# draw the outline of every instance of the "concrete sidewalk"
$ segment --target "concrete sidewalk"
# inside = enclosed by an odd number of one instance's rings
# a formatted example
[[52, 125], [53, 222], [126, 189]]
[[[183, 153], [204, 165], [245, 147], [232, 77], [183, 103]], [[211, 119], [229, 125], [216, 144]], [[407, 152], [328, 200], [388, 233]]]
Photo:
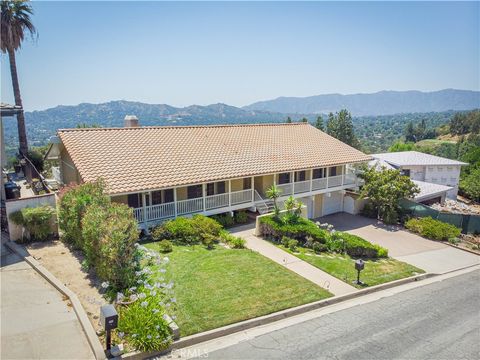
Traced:
[[20, 257], [3, 245], [5, 239], [2, 233], [1, 269], [0, 271], [1, 283], [1, 343], [0, 358], [5, 359], [94, 359], [94, 356], [80, 324], [73, 309], [57, 290], [45, 280]]
[[333, 225], [336, 230], [345, 231], [360, 236], [373, 243], [389, 249], [389, 256], [401, 261], [411, 264], [424, 270], [430, 273], [442, 274], [451, 271], [466, 267], [480, 264], [480, 256], [458, 249], [452, 247], [441, 242], [429, 240], [409, 232], [399, 226], [394, 226], [386, 225], [374, 219], [351, 215], [346, 213], [339, 213], [318, 219], [322, 224], [326, 222]]
[[275, 246], [269, 242], [253, 235], [255, 225], [250, 224], [240, 227], [230, 229], [230, 232], [236, 236], [244, 238], [247, 243], [247, 247], [280, 264], [285, 266], [285, 267], [336, 295], [342, 295], [357, 291], [356, 288], [336, 278], [329, 274], [290, 254]]

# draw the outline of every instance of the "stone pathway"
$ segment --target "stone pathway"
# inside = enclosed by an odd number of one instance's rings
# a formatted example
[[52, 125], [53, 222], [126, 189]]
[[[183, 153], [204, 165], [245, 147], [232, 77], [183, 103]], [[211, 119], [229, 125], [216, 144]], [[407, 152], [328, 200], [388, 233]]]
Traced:
[[269, 242], [253, 235], [255, 224], [247, 225], [230, 229], [231, 233], [246, 240], [248, 248], [258, 252], [264, 256], [284, 266], [290, 270], [318, 285], [326, 289], [335, 295], [341, 295], [357, 291], [356, 288], [340, 280], [279, 248]]
[[19, 256], [3, 245], [6, 239], [2, 233], [1, 268], [0, 272], [1, 282], [1, 342], [0, 358], [5, 359], [94, 359], [94, 356], [80, 324], [73, 309], [57, 290], [46, 281]]

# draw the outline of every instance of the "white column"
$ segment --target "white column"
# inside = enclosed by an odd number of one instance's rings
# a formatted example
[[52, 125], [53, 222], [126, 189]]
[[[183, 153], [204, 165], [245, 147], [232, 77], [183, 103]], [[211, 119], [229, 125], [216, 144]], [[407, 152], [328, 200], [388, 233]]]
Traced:
[[205, 213], [206, 209], [206, 184], [204, 184], [206, 183], [202, 184], [202, 189], [203, 205], [203, 210]]
[[255, 201], [254, 190], [255, 192], [254, 188], [255, 190], [254, 185], [254, 176], [252, 176], [251, 179], [251, 187], [252, 201], [253, 203]]
[[329, 186], [329, 169], [331, 168], [327, 167], [326, 170], [326, 186], [327, 190]]
[[310, 169], [310, 192], [312, 191], [313, 185], [313, 169]]
[[291, 190], [291, 194], [292, 196], [295, 192], [294, 193], [295, 185], [295, 172], [291, 172], [291, 185], [292, 183]]
[[142, 199], [143, 215], [143, 219], [145, 224], [147, 223], [147, 219], [146, 204], [146, 197], [144, 191], [142, 194]]
[[174, 215], [176, 219], [177, 216], [177, 189], [176, 186], [173, 190], [174, 200]]
[[231, 207], [231, 180], [228, 180], [228, 195], [229, 203], [229, 207]]

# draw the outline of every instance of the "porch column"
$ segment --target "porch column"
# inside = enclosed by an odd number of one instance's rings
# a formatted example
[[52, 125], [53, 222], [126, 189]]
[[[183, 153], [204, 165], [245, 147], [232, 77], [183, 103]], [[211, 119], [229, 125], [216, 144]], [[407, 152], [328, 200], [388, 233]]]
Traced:
[[310, 169], [310, 192], [312, 191], [313, 187], [313, 169]]
[[254, 193], [255, 189], [254, 184], [254, 176], [252, 176], [251, 179], [251, 190], [252, 202], [256, 201], [255, 200], [255, 196]]
[[327, 167], [326, 170], [326, 187], [328, 190], [329, 186], [329, 171], [330, 167]]
[[177, 216], [177, 188], [175, 188], [173, 189], [174, 203], [174, 215], [176, 219]]
[[202, 185], [202, 190], [203, 206], [203, 211], [206, 212], [206, 186], [204, 182]]
[[291, 195], [294, 195], [295, 194], [294, 189], [295, 191], [295, 172], [291, 172], [291, 180], [292, 186], [291, 191]]
[[343, 186], [345, 179], [345, 173], [344, 168], [345, 170], [345, 165], [342, 165], [342, 169], [341, 167], [342, 171], [341, 169], [342, 173], [341, 177], [342, 183], [341, 181], [342, 186]]
[[143, 215], [143, 219], [145, 224], [146, 224], [148, 219], [147, 220], [146, 203], [146, 199], [145, 192], [143, 192], [142, 195], [142, 199]]
[[231, 180], [228, 180], [228, 193], [229, 207], [231, 207], [231, 192], [232, 194], [231, 189]]

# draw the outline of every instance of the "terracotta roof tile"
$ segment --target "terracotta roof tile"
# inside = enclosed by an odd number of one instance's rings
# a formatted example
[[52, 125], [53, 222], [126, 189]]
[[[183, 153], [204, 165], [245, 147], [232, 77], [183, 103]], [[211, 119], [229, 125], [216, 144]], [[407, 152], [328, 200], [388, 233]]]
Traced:
[[114, 194], [165, 188], [176, 186], [265, 174], [305, 169], [365, 161], [372, 158], [305, 123], [293, 124], [273, 124], [197, 126], [155, 127], [69, 129], [58, 131], [59, 136], [84, 181], [92, 181], [100, 177], [104, 178], [108, 186], [109, 193]]

